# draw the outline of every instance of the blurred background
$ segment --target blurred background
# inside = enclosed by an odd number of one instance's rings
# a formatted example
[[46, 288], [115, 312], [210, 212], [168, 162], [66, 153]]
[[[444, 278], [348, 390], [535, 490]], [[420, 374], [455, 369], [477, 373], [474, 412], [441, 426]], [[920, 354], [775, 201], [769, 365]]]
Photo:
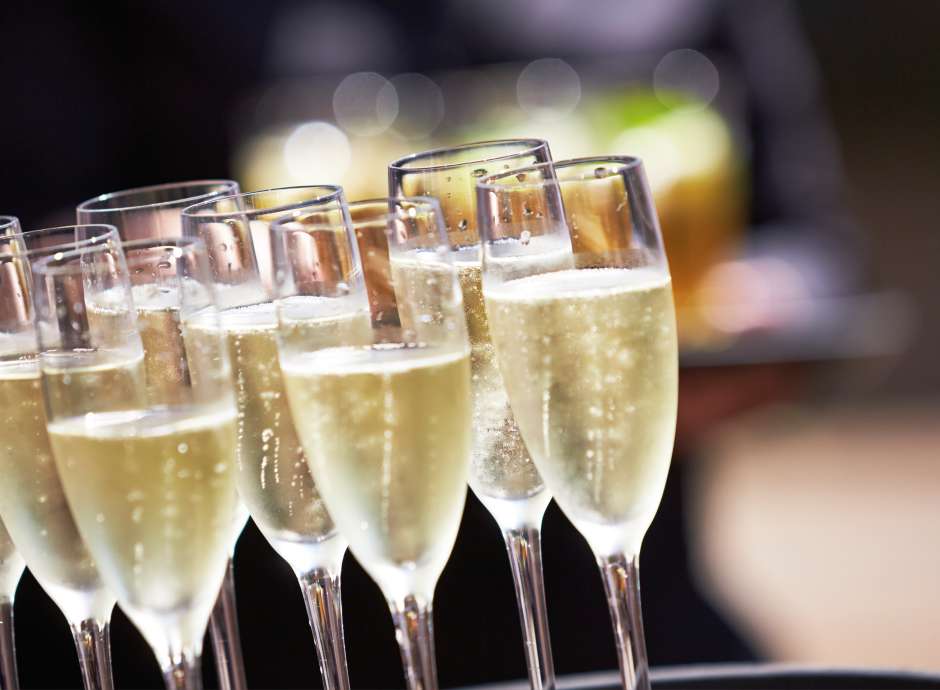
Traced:
[[[386, 163], [405, 153], [466, 141], [526, 135], [548, 138], [556, 158], [603, 153], [642, 155], [656, 196], [677, 291], [683, 358], [678, 446], [663, 505], [643, 548], [643, 590], [649, 652], [653, 665], [759, 660], [940, 669], [934, 634], [940, 622], [940, 426], [940, 326], [937, 319], [940, 197], [940, 52], [935, 47], [940, 3], [911, 3], [902, 13], [885, 1], [495, 0], [418, 2], [253, 0], [70, 3], [5, 1], [1, 6], [0, 211], [19, 215], [27, 229], [71, 221], [77, 203], [93, 195], [145, 184], [208, 177], [234, 177], [246, 189], [340, 181], [351, 199], [384, 194]], [[435, 624], [441, 684], [455, 686], [526, 677], [509, 569], [496, 526], [471, 496], [455, 553], [438, 587]], [[317, 687], [320, 683], [312, 641], [293, 575], [251, 526], [237, 547], [236, 578], [248, 678], [251, 687]], [[603, 592], [587, 547], [553, 506], [544, 527], [545, 575], [556, 667], [561, 675], [616, 667]], [[347, 648], [353, 687], [401, 687], [402, 679], [394, 633], [379, 591], [348, 555], [343, 576]], [[80, 679], [66, 622], [27, 574], [15, 599], [20, 675], [24, 687], [79, 687]], [[112, 630], [116, 685], [160, 688], [160, 674], [142, 640], [118, 612]], [[215, 682], [207, 649], [204, 673]]]

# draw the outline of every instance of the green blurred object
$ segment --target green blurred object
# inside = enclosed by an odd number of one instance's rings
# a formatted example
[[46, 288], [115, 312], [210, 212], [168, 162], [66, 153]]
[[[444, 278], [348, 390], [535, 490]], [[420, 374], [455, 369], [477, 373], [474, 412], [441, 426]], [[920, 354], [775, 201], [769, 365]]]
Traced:
[[638, 89], [626, 92], [603, 94], [585, 104], [585, 116], [600, 145], [608, 152], [638, 156], [643, 159], [656, 202], [672, 273], [681, 338], [684, 343], [705, 344], [718, 337], [701, 316], [702, 283], [710, 268], [720, 261], [734, 255], [739, 245], [746, 219], [748, 190], [746, 168], [726, 121], [716, 110], [681, 93]]

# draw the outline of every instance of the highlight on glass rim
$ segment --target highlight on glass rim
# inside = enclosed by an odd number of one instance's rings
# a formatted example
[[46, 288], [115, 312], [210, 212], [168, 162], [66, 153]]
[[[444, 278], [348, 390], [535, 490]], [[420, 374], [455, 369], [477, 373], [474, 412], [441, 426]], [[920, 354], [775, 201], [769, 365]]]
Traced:
[[74, 6], [51, 1], [0, 5], [5, 44], [0, 135], [5, 175], [0, 218], [0, 690], [45, 688], [526, 690], [940, 688], [935, 634], [940, 430], [935, 239], [939, 52], [934, 48], [940, 5], [788, 0], [477, 1], [285, 0]]

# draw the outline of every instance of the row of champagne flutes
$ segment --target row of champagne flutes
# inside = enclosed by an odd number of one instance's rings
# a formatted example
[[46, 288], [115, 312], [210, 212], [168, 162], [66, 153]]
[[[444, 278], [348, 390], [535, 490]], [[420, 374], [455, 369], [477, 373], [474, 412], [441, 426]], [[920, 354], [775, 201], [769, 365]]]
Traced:
[[[37, 578], [85, 638], [77, 637], [88, 687], [110, 687], [106, 626], [114, 595], [154, 649], [171, 687], [197, 686], [200, 642], [221, 584], [213, 631], [224, 685], [244, 687], [228, 559], [245, 521], [236, 492], [267, 539], [299, 576], [317, 646], [325, 688], [348, 688], [338, 575], [347, 545], [383, 591], [393, 612], [409, 688], [436, 688], [431, 610], [434, 588], [456, 538], [467, 482], [502, 527], [515, 579], [531, 684], [535, 690], [555, 687], [540, 562], [539, 526], [551, 492], [598, 556], [611, 608], [625, 688], [648, 686], [636, 572], [640, 541], [658, 505], [669, 461], [675, 420], [677, 357], [669, 278], [655, 215], [639, 161], [620, 158], [552, 162], [545, 141], [485, 142], [412, 156], [389, 165], [390, 199], [348, 203], [336, 186], [303, 187], [239, 194], [235, 183], [189, 183], [104, 195], [79, 206], [79, 223], [111, 223], [19, 234], [11, 224], [0, 267], [4, 352], [0, 386], [20, 381], [20, 391], [0, 399], [0, 411], [24, 433], [19, 465], [36, 474], [38, 440], [46, 442], [44, 505], [54, 493], [62, 518], [52, 523], [33, 489], [0, 498], [0, 515]], [[94, 574], [95, 589], [43, 567], [21, 542]], [[36, 536], [15, 525], [16, 500], [24, 504]], [[47, 535], [65, 524], [73, 538], [52, 542]], [[0, 463], [17, 464], [12, 441]], [[17, 570], [11, 558], [2, 558], [4, 574]]]

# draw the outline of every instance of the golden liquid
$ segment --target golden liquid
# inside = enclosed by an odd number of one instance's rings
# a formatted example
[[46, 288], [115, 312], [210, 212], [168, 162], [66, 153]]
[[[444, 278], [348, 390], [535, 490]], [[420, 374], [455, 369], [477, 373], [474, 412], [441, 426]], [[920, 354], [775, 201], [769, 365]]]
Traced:
[[6, 530], [4, 525], [0, 521], [0, 602], [11, 600], [23, 570], [24, 564]]
[[180, 312], [178, 308], [167, 307], [162, 309], [137, 309], [137, 319], [139, 332], [144, 350], [144, 370], [147, 383], [147, 398], [150, 405], [174, 405], [187, 401], [190, 393], [190, 377], [180, 318]]
[[454, 544], [464, 504], [469, 461], [471, 421], [468, 356], [460, 351], [398, 346], [332, 348], [286, 358], [283, 362], [284, 377], [294, 419], [323, 496], [350, 549], [390, 599], [414, 593], [430, 596]]
[[[313, 479], [290, 413], [279, 361], [276, 337], [277, 319], [272, 303], [226, 310], [221, 317], [234, 373], [238, 409], [236, 454], [239, 491], [257, 525], [277, 549], [281, 542], [319, 542], [335, 534], [335, 527]], [[323, 337], [335, 342], [346, 342], [353, 338], [368, 338], [370, 334], [368, 316], [362, 313], [358, 318], [309, 321], [295, 328], [295, 337], [303, 336], [314, 348]], [[190, 329], [189, 337], [196, 334], [196, 329]]]
[[73, 621], [95, 616], [106, 619], [114, 603], [113, 597], [107, 593], [92, 559], [80, 536], [65, 497], [49, 443], [38, 368], [36, 360], [25, 360], [0, 367], [0, 416], [5, 430], [0, 445], [0, 514], [34, 576], [53, 599]]
[[[470, 486], [489, 507], [488, 498], [517, 501], [535, 497], [544, 491], [544, 483], [526, 448], [511, 410], [497, 362], [484, 302], [481, 280], [481, 268], [476, 245], [459, 249], [455, 254], [456, 264], [471, 348], [471, 362], [474, 434], [470, 478]], [[413, 256], [394, 257], [390, 263], [396, 290], [406, 297], [399, 300], [400, 305], [415, 304], [420, 311], [421, 305], [439, 304], [442, 298], [436, 293], [449, 288], [449, 274], [443, 275], [430, 264], [415, 260]], [[403, 325], [418, 319], [402, 319]]]
[[144, 406], [146, 394], [143, 353], [138, 349], [118, 353], [90, 350], [65, 353], [43, 353], [41, 361], [44, 386], [51, 416], [57, 418], [76, 416], [91, 412], [105, 412], [129, 409]]
[[659, 504], [670, 461], [675, 431], [678, 367], [674, 309], [668, 277], [652, 269], [603, 269], [558, 271], [512, 280], [486, 291], [490, 324], [507, 390], [525, 442], [558, 503], [598, 553], [635, 552]]
[[230, 406], [127, 410], [57, 419], [48, 426], [50, 440], [63, 485], [81, 534], [108, 584], [128, 614], [154, 647], [165, 645], [164, 630], [178, 630], [183, 643], [199, 648], [206, 620], [216, 598], [227, 561], [236, 502], [234, 481], [235, 413]]
[[[134, 288], [138, 329], [144, 350], [144, 375], [146, 382], [146, 398], [148, 406], [211, 403], [219, 392], [220, 377], [223, 373], [218, 365], [218, 357], [223, 344], [215, 324], [214, 311], [201, 312], [188, 320], [182, 319], [179, 304], [181, 300], [177, 289], [164, 289], [149, 285], [141, 285]], [[240, 503], [234, 518], [230, 542], [232, 550], [248, 520], [247, 511]], [[192, 292], [202, 287], [190, 282], [184, 287]]]

